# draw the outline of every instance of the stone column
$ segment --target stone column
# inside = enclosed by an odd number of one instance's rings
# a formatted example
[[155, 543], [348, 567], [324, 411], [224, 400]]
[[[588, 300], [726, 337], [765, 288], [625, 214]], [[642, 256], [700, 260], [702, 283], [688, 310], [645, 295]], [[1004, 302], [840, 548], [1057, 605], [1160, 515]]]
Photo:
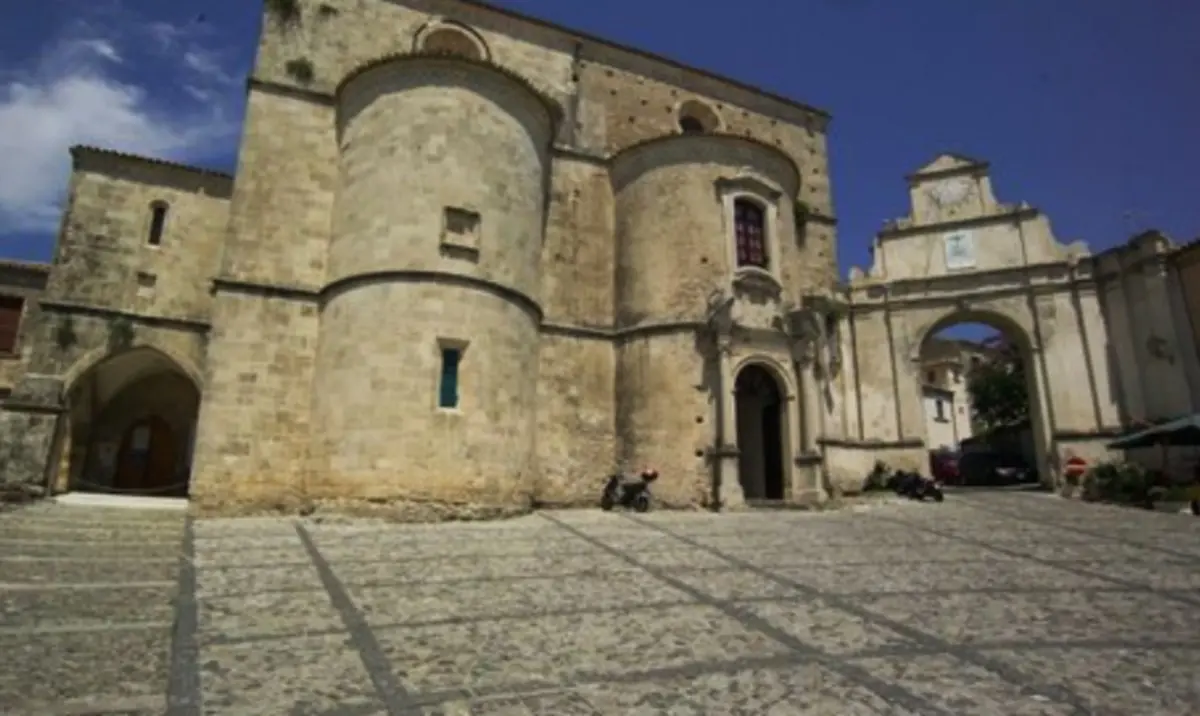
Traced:
[[807, 365], [800, 365], [798, 373], [799, 387], [801, 392], [800, 411], [801, 427], [800, 438], [800, 447], [803, 454], [807, 455], [817, 452], [817, 437], [819, 425], [819, 417], [821, 409], [820, 400], [820, 384], [815, 377], [813, 367], [811, 363]]
[[1144, 420], [1148, 418], [1149, 407], [1148, 392], [1142, 357], [1143, 341], [1138, 338], [1141, 334], [1131, 306], [1128, 285], [1127, 267], [1121, 264], [1115, 279], [1118, 306], [1121, 312], [1121, 316], [1127, 328], [1127, 338], [1131, 344], [1130, 353], [1132, 360], [1132, 366], [1121, 366], [1119, 358], [1117, 362], [1119, 371], [1127, 379], [1119, 381], [1127, 393], [1125, 403], [1131, 413], [1130, 418]]
[[745, 505], [745, 497], [740, 480], [739, 449], [737, 445], [737, 424], [735, 387], [737, 378], [733, 373], [732, 356], [733, 340], [730, 332], [723, 331], [717, 334], [717, 353], [719, 380], [717, 395], [719, 422], [716, 453], [713, 458], [718, 461], [718, 472], [720, 479], [718, 497], [722, 508], [736, 508]]
[[61, 427], [57, 442], [57, 450], [55, 464], [51, 480], [51, 492], [56, 495], [69, 491], [70, 485], [72, 458], [76, 451], [73, 423], [68, 413], [63, 413], [60, 419]]
[[[1173, 418], [1189, 413], [1191, 405], [1191, 391], [1186, 368], [1182, 359], [1181, 343], [1176, 327], [1176, 303], [1171, 284], [1171, 274], [1164, 255], [1160, 254], [1143, 268], [1146, 307], [1157, 312], [1157, 316], [1150, 316], [1150, 337], [1146, 348], [1150, 362], [1149, 368], [1158, 379], [1147, 396], [1148, 411], [1147, 419]], [[1159, 398], [1155, 403], [1153, 410], [1151, 406], [1151, 396]]]
[[55, 449], [59, 420], [63, 418], [62, 381], [56, 376], [26, 374], [18, 382], [0, 412], [0, 491], [38, 496], [47, 494]]
[[1183, 365], [1183, 370], [1188, 389], [1188, 413], [1200, 410], [1200, 355], [1197, 351], [1196, 336], [1193, 332], [1191, 316], [1187, 301], [1188, 297], [1182, 281], [1180, 267], [1175, 267], [1167, 273], [1168, 287], [1171, 305], [1170, 318], [1176, 345], [1176, 354]]
[[1054, 431], [1053, 418], [1053, 396], [1050, 389], [1040, 345], [1033, 345], [1030, 351], [1028, 369], [1033, 371], [1032, 388], [1037, 392], [1031, 398], [1030, 430], [1038, 463], [1037, 467], [1042, 483], [1048, 487], [1057, 488], [1061, 486], [1061, 460], [1053, 436]]

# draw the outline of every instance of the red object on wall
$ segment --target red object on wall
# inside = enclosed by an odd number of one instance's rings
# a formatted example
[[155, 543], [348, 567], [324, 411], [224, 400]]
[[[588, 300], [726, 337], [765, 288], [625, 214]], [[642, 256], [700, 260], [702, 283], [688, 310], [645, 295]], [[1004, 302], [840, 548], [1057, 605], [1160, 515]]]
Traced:
[[1081, 477], [1087, 471], [1087, 461], [1082, 458], [1077, 456], [1073, 456], [1066, 461], [1064, 469], [1064, 473], [1068, 476], [1075, 477]]

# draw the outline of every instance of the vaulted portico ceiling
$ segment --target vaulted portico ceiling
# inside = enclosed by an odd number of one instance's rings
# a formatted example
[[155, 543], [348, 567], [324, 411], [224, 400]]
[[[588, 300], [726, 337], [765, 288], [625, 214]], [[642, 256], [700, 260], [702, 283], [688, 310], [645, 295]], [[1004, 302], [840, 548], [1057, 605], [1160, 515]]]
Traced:
[[910, 184], [932, 178], [962, 174], [973, 174], [977, 175], [986, 173], [990, 166], [988, 162], [957, 153], [946, 152], [939, 155], [912, 173], [905, 177]]
[[180, 369], [170, 358], [156, 350], [138, 347], [114, 355], [103, 360], [91, 368], [84, 376], [92, 382], [84, 388], [91, 392], [91, 397], [99, 404], [105, 404], [125, 388], [145, 378], [161, 373], [182, 373]]

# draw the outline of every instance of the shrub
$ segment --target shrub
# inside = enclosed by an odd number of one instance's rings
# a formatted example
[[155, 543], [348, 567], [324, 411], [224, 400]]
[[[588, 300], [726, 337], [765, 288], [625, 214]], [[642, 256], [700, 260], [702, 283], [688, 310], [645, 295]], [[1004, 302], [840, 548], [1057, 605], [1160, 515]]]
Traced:
[[1087, 500], [1112, 502], [1148, 506], [1161, 497], [1162, 492], [1160, 475], [1146, 470], [1134, 463], [1112, 461], [1098, 464], [1088, 470], [1083, 479], [1083, 498]]

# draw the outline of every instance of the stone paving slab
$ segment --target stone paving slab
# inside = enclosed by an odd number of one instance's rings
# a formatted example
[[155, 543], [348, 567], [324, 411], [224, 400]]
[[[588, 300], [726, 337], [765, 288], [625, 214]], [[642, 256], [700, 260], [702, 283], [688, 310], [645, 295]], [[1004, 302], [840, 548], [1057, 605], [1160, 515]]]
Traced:
[[125, 714], [149, 716], [163, 714], [172, 658], [172, 627], [177, 615], [178, 580], [185, 519], [182, 512], [70, 507], [41, 502], [0, 515], [0, 706], [5, 716], [52, 716], [56, 714]]
[[295, 636], [236, 644], [203, 646], [200, 677], [203, 690], [203, 713], [254, 716], [273, 716], [279, 714], [312, 714], [353, 712], [358, 709], [372, 709], [368, 713], [386, 713], [386, 707], [376, 694], [369, 674], [356, 650], [343, 633], [315, 636]]
[[0, 590], [0, 628], [49, 626], [67, 624], [89, 627], [114, 622], [123, 623], [169, 621], [173, 618], [174, 608], [171, 599], [174, 581], [143, 586], [129, 586], [116, 583], [103, 584], [93, 587], [78, 586], [49, 588], [45, 585], [36, 585], [31, 588], [15, 588], [9, 584]]
[[160, 541], [150, 540], [135, 540], [101, 543], [69, 534], [58, 534], [55, 539], [19, 540], [6, 538], [0, 529], [0, 553], [7, 557], [65, 559], [89, 561], [118, 560], [128, 561], [159, 560], [178, 560], [180, 538], [175, 534]]
[[1085, 504], [1034, 494], [963, 492], [938, 505], [890, 504], [855, 512], [652, 513], [645, 516], [557, 510], [503, 522], [407, 526], [374, 521], [271, 518], [183, 522], [183, 515], [117, 515], [105, 510], [32, 508], [0, 514], [0, 700], [12, 714], [86, 713], [275, 715], [280, 714], [520, 714], [528, 716], [687, 714], [1014, 716], [1193, 716], [1200, 704], [1200, 519]]
[[178, 559], [136, 560], [95, 559], [91, 560], [49, 557], [36, 558], [0, 555], [0, 577], [5, 583], [60, 585], [107, 583], [161, 582], [177, 580], [179, 572]]
[[170, 644], [169, 623], [152, 627], [102, 630], [86, 632], [0, 634], [0, 703], [5, 705], [4, 714], [28, 713], [32, 716], [45, 716], [54, 712], [54, 705], [72, 701], [80, 703], [91, 701], [93, 709], [103, 709], [104, 704], [134, 704], [133, 710], [147, 708], [161, 714], [168, 675]]

